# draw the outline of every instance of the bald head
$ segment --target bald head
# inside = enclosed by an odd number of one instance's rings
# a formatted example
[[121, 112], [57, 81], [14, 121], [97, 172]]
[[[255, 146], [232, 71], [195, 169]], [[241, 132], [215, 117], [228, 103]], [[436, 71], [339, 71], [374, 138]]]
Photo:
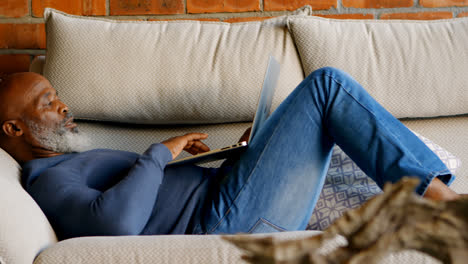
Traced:
[[48, 80], [39, 74], [28, 72], [23, 73], [18, 73], [7, 76], [0, 84], [0, 147], [7, 151], [17, 160], [22, 162], [37, 158], [49, 157], [59, 155], [63, 152], [71, 151], [70, 146], [73, 145], [74, 138], [69, 136], [79, 133], [73, 120], [73, 118], [65, 104], [59, 100], [56, 90], [52, 87]]
[[35, 89], [37, 85], [46, 86], [50, 86], [50, 83], [42, 76], [38, 74], [30, 72], [25, 72], [23, 73], [16, 73], [8, 76], [0, 82], [0, 122], [2, 123], [7, 120], [19, 118], [24, 112], [27, 105], [32, 103]]

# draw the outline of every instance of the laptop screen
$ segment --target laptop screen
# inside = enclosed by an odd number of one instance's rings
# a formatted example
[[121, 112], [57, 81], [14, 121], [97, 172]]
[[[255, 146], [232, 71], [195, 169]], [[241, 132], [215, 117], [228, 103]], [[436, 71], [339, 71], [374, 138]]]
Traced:
[[262, 89], [260, 93], [257, 109], [252, 127], [251, 133], [249, 139], [249, 143], [253, 139], [255, 135], [269, 117], [274, 94], [279, 76], [280, 72], [280, 65], [278, 61], [271, 55], [270, 55], [266, 72], [263, 83]]

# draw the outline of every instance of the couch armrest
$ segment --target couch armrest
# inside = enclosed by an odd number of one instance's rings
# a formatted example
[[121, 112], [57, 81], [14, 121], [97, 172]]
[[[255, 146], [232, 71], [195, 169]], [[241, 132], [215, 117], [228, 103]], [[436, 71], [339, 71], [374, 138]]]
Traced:
[[[241, 260], [242, 251], [233, 245], [221, 239], [221, 235], [160, 235], [156, 236], [131, 236], [109, 237], [86, 237], [70, 239], [62, 241], [43, 251], [35, 260], [34, 264], [66, 263], [70, 264], [77, 263], [111, 263], [115, 264], [124, 263], [202, 263], [206, 264], [213, 263], [247, 263]], [[292, 231], [288, 232], [265, 234], [252, 234], [252, 236], [267, 236], [274, 235], [279, 240], [313, 236], [319, 234], [321, 231]]]

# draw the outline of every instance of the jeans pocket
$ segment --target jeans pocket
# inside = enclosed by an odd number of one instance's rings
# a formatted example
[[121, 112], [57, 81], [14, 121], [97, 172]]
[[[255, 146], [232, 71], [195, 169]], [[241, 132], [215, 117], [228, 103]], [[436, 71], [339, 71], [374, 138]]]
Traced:
[[256, 233], [267, 233], [280, 232], [287, 231], [287, 230], [276, 225], [263, 218], [259, 218], [259, 219], [248, 232], [249, 234]]

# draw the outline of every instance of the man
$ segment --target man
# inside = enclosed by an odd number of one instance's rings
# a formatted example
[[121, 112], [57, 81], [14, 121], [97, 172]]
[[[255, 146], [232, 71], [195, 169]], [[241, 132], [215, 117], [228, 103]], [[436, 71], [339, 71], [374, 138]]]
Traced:
[[[192, 165], [166, 167], [167, 163], [185, 150], [193, 154], [210, 150], [202, 141], [209, 135], [201, 133], [191, 133], [151, 145], [142, 155], [122, 151], [98, 149], [80, 152], [84, 141], [67, 106], [59, 100], [57, 93], [44, 77], [33, 73], [23, 73], [11, 75], [0, 83], [0, 146], [23, 165], [23, 185], [45, 213], [60, 239], [79, 236], [108, 235], [185, 234], [252, 233], [305, 229], [321, 190], [330, 160], [332, 147], [336, 143], [371, 177], [381, 186], [388, 181], [394, 182], [405, 176], [418, 177], [421, 181], [416, 193], [431, 199], [450, 200], [459, 197], [446, 186], [455, 178], [433, 152], [402, 124], [384, 109], [354, 80], [344, 72], [331, 68], [323, 68], [312, 73], [297, 87], [273, 113], [244, 153], [227, 161], [219, 168], [204, 168]], [[242, 137], [248, 136], [248, 130]]]

